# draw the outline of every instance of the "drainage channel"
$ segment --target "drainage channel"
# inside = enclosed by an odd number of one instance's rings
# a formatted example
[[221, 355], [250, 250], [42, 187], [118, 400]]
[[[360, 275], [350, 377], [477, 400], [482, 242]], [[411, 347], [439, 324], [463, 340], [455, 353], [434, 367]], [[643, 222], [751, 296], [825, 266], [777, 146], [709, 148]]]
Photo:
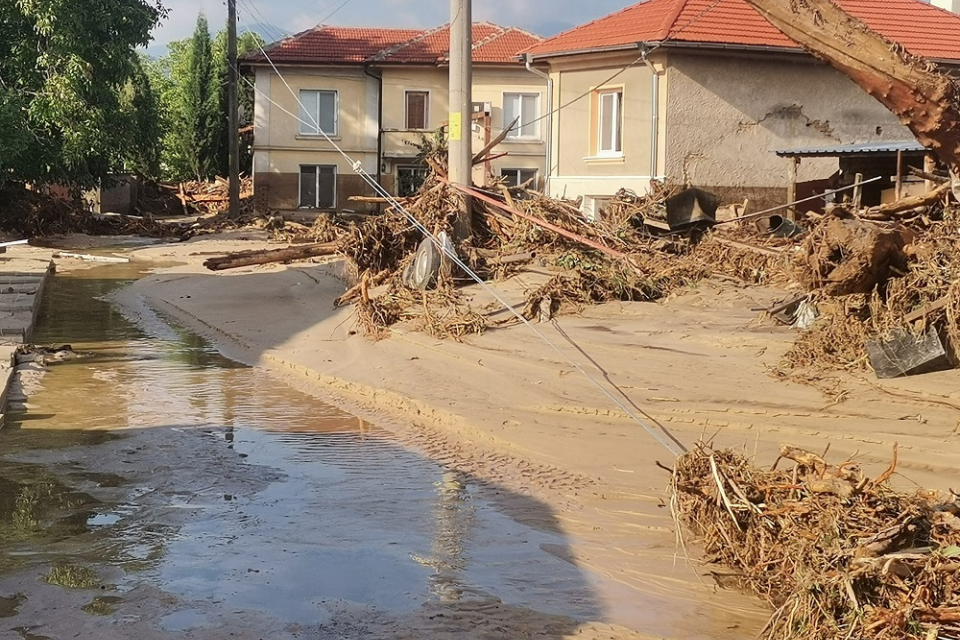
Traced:
[[587, 578], [566, 558], [564, 538], [549, 507], [529, 497], [511, 496], [542, 528], [519, 523], [498, 510], [492, 494], [509, 490], [489, 487], [406, 448], [388, 432], [288, 387], [264, 371], [227, 360], [202, 338], [143, 307], [122, 313], [108, 301], [113, 293], [138, 276], [135, 264], [103, 266], [54, 277], [48, 287], [34, 341], [44, 344], [71, 344], [76, 356], [51, 365], [21, 413], [12, 414], [0, 435], [0, 638], [180, 638], [529, 637], [543, 632], [554, 638], [578, 631], [579, 621], [603, 619]]

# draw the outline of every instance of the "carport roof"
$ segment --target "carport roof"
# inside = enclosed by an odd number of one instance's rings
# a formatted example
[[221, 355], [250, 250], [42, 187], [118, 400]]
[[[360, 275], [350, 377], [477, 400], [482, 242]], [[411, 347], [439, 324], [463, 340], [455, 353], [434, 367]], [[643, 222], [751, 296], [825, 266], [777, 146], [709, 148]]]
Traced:
[[873, 154], [878, 155], [890, 155], [898, 152], [911, 153], [922, 153], [927, 150], [918, 142], [914, 140], [907, 140], [903, 141], [858, 143], [830, 146], [820, 146], [792, 149], [782, 149], [775, 152], [779, 157], [832, 157]]

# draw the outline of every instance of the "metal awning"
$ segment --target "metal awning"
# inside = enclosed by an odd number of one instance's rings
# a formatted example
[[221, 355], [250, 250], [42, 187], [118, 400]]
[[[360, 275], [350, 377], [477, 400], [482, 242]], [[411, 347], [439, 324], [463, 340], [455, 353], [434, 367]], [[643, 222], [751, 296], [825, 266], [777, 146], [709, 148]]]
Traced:
[[906, 141], [878, 142], [838, 145], [776, 150], [775, 152], [778, 156], [799, 158], [808, 157], [832, 157], [866, 155], [895, 155], [899, 152], [906, 154], [922, 154], [927, 151], [920, 143], [914, 140]]

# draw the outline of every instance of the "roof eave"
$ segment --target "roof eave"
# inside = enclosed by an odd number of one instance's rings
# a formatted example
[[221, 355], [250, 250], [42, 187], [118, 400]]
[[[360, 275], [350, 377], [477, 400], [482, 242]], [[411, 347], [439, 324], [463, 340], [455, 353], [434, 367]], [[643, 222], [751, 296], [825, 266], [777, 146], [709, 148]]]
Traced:
[[[649, 41], [621, 44], [604, 47], [596, 47], [565, 51], [542, 53], [530, 53], [531, 60], [544, 60], [563, 57], [635, 50], [639, 47], [678, 49], [718, 50], [788, 54], [795, 55], [812, 55], [801, 47], [762, 45], [752, 45], [729, 43], [686, 41], [677, 41]], [[928, 60], [937, 64], [956, 67], [960, 66], [960, 60], [954, 59], [927, 57]]]
[[[565, 51], [541, 53], [542, 54], [533, 53], [529, 53], [532, 61], [537, 60], [544, 60], [551, 58], [590, 54], [605, 53], [636, 50], [640, 43], [630, 43], [628, 44], [613, 45], [606, 47], [596, 47]], [[522, 52], [518, 56], [522, 57], [528, 53]]]

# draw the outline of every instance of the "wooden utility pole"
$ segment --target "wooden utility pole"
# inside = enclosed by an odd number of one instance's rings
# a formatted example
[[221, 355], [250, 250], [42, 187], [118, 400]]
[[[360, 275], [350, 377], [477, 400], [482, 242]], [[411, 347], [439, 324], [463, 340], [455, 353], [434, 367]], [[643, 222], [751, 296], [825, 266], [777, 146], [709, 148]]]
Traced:
[[239, 198], [240, 190], [239, 167], [239, 130], [238, 121], [239, 117], [238, 98], [237, 33], [236, 0], [227, 0], [228, 10], [228, 71], [229, 75], [228, 84], [228, 130], [229, 142], [228, 146], [229, 162], [229, 216], [234, 218], [240, 216]]
[[919, 142], [934, 153], [956, 175], [960, 175], [960, 91], [954, 80], [938, 71], [924, 59], [906, 52], [902, 45], [893, 42], [878, 34], [830, 0], [745, 0], [773, 25], [794, 41], [847, 76], [894, 113], [916, 136]]
[[[450, 11], [449, 125], [448, 148], [448, 169], [450, 182], [469, 188], [472, 184], [472, 0], [451, 0]], [[461, 193], [460, 208], [454, 227], [455, 240], [463, 240], [470, 236], [472, 227], [471, 202], [469, 197]]]

